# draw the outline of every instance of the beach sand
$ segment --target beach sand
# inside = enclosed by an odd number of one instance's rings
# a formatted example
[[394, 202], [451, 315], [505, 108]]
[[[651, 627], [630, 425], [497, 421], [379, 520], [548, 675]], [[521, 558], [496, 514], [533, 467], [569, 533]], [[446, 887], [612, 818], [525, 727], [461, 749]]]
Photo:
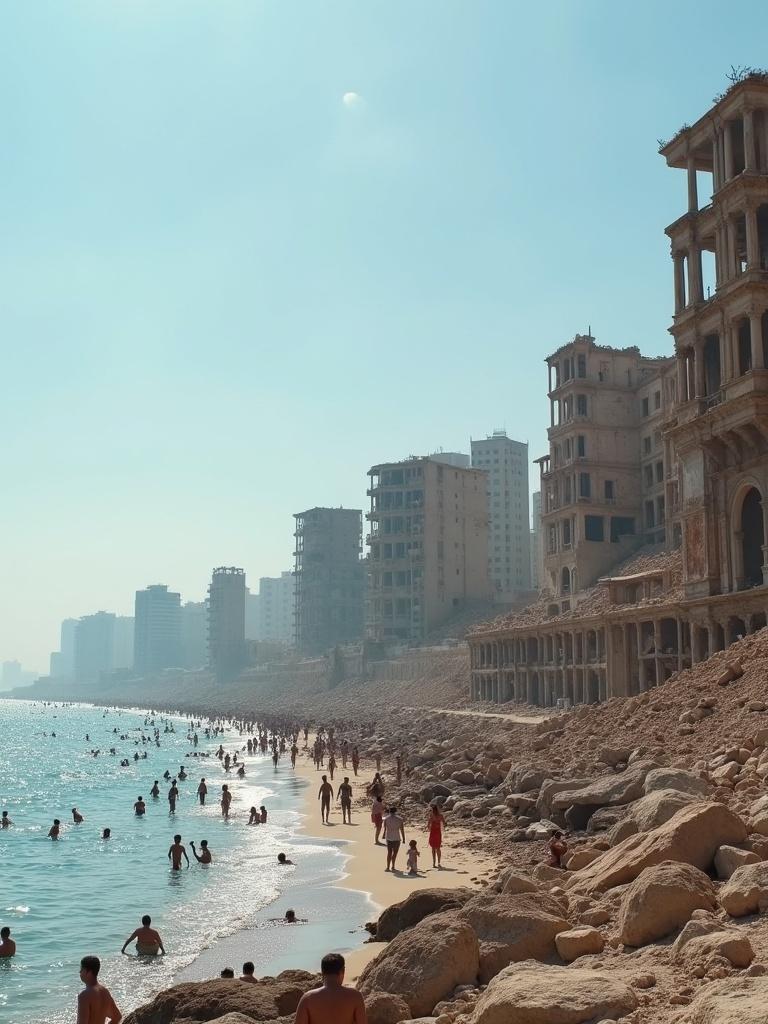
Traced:
[[[426, 818], [418, 831], [406, 826], [406, 840], [417, 839], [420, 854], [418, 878], [405, 874], [405, 848], [401, 848], [398, 859], [398, 867], [403, 873], [386, 872], [386, 846], [374, 844], [374, 827], [370, 819], [370, 801], [366, 799], [365, 807], [356, 806], [357, 799], [365, 796], [365, 789], [372, 779], [375, 771], [374, 762], [363, 761], [360, 766], [360, 776], [355, 780], [351, 769], [336, 769], [333, 783], [334, 791], [348, 773], [354, 790], [352, 825], [342, 825], [341, 807], [334, 802], [329, 825], [322, 823], [318, 795], [322, 774], [327, 773], [327, 769], [316, 770], [311, 759], [302, 752], [297, 761], [296, 774], [310, 783], [303, 793], [304, 833], [310, 837], [345, 842], [346, 873], [337, 886], [369, 894], [374, 906], [374, 918], [385, 908], [404, 899], [415, 889], [432, 888], [454, 888], [477, 885], [479, 879], [486, 879], [497, 867], [496, 861], [491, 857], [483, 859], [455, 844], [461, 842], [462, 830], [453, 836], [450, 823], [444, 834], [442, 857], [444, 868], [432, 869], [431, 851], [427, 843]], [[354, 982], [367, 964], [385, 947], [383, 943], [368, 942], [344, 956], [347, 961], [347, 980]], [[388, 772], [383, 764], [382, 773], [386, 783]], [[324, 951], [318, 951], [318, 960]]]

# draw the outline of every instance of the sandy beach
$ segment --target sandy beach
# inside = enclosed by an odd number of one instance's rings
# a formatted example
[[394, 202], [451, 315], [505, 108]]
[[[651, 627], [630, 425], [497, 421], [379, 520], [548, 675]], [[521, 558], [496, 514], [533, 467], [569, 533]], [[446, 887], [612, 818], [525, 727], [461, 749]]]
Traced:
[[[449, 826], [445, 833], [442, 855], [444, 867], [440, 870], [432, 868], [431, 852], [427, 843], [426, 820], [417, 828], [406, 826], [406, 839], [417, 839], [420, 853], [419, 874], [416, 878], [405, 873], [405, 851], [401, 847], [397, 873], [386, 872], [386, 846], [374, 844], [374, 830], [365, 791], [375, 772], [375, 764], [365, 759], [361, 760], [359, 777], [355, 778], [350, 767], [347, 771], [337, 768], [334, 773], [334, 792], [347, 773], [354, 788], [352, 826], [342, 824], [341, 807], [334, 801], [329, 825], [322, 822], [318, 794], [322, 774], [327, 773], [327, 769], [316, 770], [308, 752], [301, 751], [296, 766], [297, 776], [308, 783], [303, 793], [303, 831], [308, 837], [345, 842], [346, 874], [336, 883], [339, 887], [368, 894], [374, 906], [372, 915], [374, 919], [385, 908], [404, 899], [414, 890], [433, 887], [452, 888], [476, 885], [496, 869], [496, 863], [491, 857], [482, 859], [456, 845], [463, 833], [453, 833]], [[366, 964], [382, 950], [383, 943], [366, 942], [346, 955], [349, 981], [355, 981]], [[387, 765], [382, 765], [382, 776], [388, 781]], [[365, 804], [362, 808], [356, 802], [365, 797]]]

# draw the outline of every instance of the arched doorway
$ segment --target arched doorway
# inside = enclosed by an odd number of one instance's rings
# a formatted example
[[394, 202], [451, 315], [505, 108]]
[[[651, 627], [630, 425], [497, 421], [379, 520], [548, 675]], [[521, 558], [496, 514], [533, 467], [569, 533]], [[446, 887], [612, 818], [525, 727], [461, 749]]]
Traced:
[[764, 535], [762, 501], [760, 493], [754, 486], [747, 491], [742, 503], [740, 521], [744, 587], [761, 585], [763, 581], [763, 572], [762, 574]]

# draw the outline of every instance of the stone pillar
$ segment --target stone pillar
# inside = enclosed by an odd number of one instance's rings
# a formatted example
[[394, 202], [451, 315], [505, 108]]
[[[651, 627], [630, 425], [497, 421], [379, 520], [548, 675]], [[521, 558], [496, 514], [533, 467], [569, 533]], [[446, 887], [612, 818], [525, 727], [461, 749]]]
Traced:
[[753, 370], [764, 368], [764, 364], [762, 338], [762, 324], [760, 315], [753, 312], [749, 315], [750, 329], [751, 351], [751, 365]]
[[654, 663], [655, 667], [655, 682], [657, 686], [661, 683], [661, 666], [660, 661], [661, 639], [661, 624], [659, 620], [653, 620], [654, 651], [655, 651]]
[[721, 183], [720, 164], [720, 138], [719, 131], [716, 129], [712, 139], [712, 154], [713, 176], [713, 193], [719, 189]]
[[695, 161], [694, 157], [690, 154], [687, 159], [688, 195], [688, 213], [694, 213], [698, 211], [697, 181]]
[[724, 159], [725, 181], [730, 180], [734, 174], [734, 165], [732, 137], [730, 127], [730, 122], [725, 122], [723, 127], [724, 139]]
[[736, 251], [735, 226], [732, 218], [728, 217], [725, 224], [726, 242], [726, 279], [730, 280], [737, 276]]
[[685, 275], [685, 270], [684, 263], [685, 257], [683, 253], [673, 253], [674, 275], [674, 303], [675, 313], [679, 313], [685, 308], [686, 302]]
[[699, 339], [697, 339], [694, 347], [695, 357], [695, 397], [698, 399], [705, 397], [705, 378], [704, 355], [704, 349], [703, 342]]
[[676, 357], [677, 361], [677, 381], [678, 401], [682, 403], [688, 401], [687, 386], [687, 375], [686, 370], [685, 357], [682, 352], [678, 352]]
[[677, 627], [677, 647], [678, 653], [677, 670], [682, 672], [683, 664], [683, 637], [682, 620], [678, 617], [676, 621]]
[[745, 171], [749, 172], [753, 172], [757, 170], [757, 159], [754, 128], [754, 111], [750, 109], [744, 111], [743, 122], [744, 150], [745, 156]]
[[755, 206], [749, 205], [745, 211], [746, 237], [747, 261], [747, 270], [759, 269], [759, 250], [757, 216], [757, 210]]
[[688, 253], [688, 263], [689, 305], [703, 301], [703, 292], [702, 269], [701, 251], [698, 245], [692, 244]]

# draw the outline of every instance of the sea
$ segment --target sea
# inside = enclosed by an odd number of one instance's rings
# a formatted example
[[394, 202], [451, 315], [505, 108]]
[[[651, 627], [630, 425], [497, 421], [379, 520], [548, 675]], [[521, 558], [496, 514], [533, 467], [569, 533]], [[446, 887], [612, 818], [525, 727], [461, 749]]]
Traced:
[[[322, 953], [357, 948], [365, 939], [363, 924], [373, 912], [368, 895], [336, 887], [345, 870], [344, 843], [307, 838], [301, 832], [302, 779], [297, 778], [286, 755], [275, 769], [269, 757], [244, 753], [246, 737], [234, 730], [207, 740], [201, 727], [196, 749], [188, 738], [188, 720], [144, 711], [0, 699], [0, 810], [7, 810], [13, 825], [0, 831], [0, 926], [8, 925], [17, 944], [17, 956], [0, 961], [0, 1020], [5, 1024], [62, 1024], [74, 1020], [81, 956], [95, 953], [102, 961], [101, 977], [124, 1014], [177, 980], [216, 978], [224, 966], [239, 972], [245, 959], [255, 962], [257, 976], [272, 975], [290, 967], [317, 970]], [[120, 954], [121, 946], [146, 913], [163, 938], [167, 956], [150, 959]], [[167, 854], [175, 833], [181, 833], [192, 863], [189, 869], [171, 872]], [[245, 779], [226, 773], [215, 753], [219, 744], [245, 761]], [[177, 778], [181, 765], [186, 772], [175, 814], [169, 814], [165, 770]], [[207, 839], [214, 861], [209, 867], [194, 861], [188, 841]], [[229, 822], [224, 822], [218, 801], [224, 781], [234, 793]], [[248, 808], [264, 804], [269, 814], [266, 825], [248, 826]], [[205, 807], [198, 804], [195, 790], [202, 776], [210, 789]], [[62, 821], [61, 838], [55, 842], [46, 837], [55, 817]], [[132, 806], [142, 794], [148, 813], [136, 818]], [[288, 908], [294, 909], [301, 923], [287, 926], [283, 919]], [[279, 868], [277, 854], [282, 851], [295, 864]], [[161, 796], [153, 801], [149, 792], [155, 779], [159, 780]], [[81, 824], [73, 824], [73, 806], [85, 817]], [[154, 728], [160, 729], [160, 747], [154, 743]], [[111, 828], [111, 839], [101, 839], [104, 827]]]

